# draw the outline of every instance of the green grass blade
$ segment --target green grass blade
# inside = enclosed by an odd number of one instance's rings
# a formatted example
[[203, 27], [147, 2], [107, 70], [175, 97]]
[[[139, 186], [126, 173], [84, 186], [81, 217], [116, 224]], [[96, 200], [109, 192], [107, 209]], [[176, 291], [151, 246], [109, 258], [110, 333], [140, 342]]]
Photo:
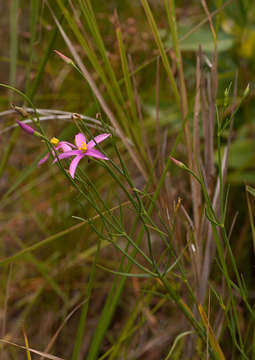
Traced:
[[251, 205], [251, 201], [250, 201], [248, 193], [252, 194], [252, 196], [255, 196], [255, 190], [249, 186], [247, 184], [246, 187], [246, 196], [248, 207], [249, 217], [251, 229], [252, 233], [253, 245], [254, 252], [255, 250], [255, 228], [253, 214]]
[[79, 29], [72, 16], [68, 10], [64, 5], [62, 0], [57, 0], [57, 3], [63, 14], [70, 28], [73, 32], [82, 47], [95, 70], [98, 75], [99, 75], [107, 90], [107, 94], [108, 94], [115, 108], [118, 113], [118, 118], [123, 129], [125, 129], [128, 134], [128, 129], [126, 123], [126, 117], [120, 104], [119, 100], [114, 91], [112, 85], [108, 80], [104, 70], [99, 61], [94, 51], [90, 46]]
[[[19, 0], [12, 0], [10, 3], [10, 10], [9, 17], [10, 27], [9, 31], [10, 35], [10, 75], [9, 73], [10, 81], [10, 85], [15, 87], [16, 81], [17, 60], [18, 52], [18, 20]], [[8, 162], [9, 157], [15, 145], [19, 134], [19, 130], [15, 129], [12, 133], [11, 138], [7, 147], [1, 160], [0, 167], [0, 178], [3, 173]], [[12, 90], [9, 95], [9, 100], [11, 104], [13, 101], [14, 97]]]
[[159, 34], [159, 30], [158, 29], [154, 18], [150, 8], [148, 4], [147, 0], [140, 0], [143, 6], [149, 23], [156, 43], [158, 47], [162, 61], [164, 66], [174, 95], [177, 103], [180, 107], [180, 97], [178, 89], [174, 78], [170, 64], [165, 51], [164, 46]]
[[167, 356], [164, 360], [170, 360], [173, 353], [179, 341], [186, 336], [189, 335], [193, 334], [193, 331], [188, 331], [184, 332], [180, 334], [176, 337], [172, 346]]
[[0, 177], [1, 177], [5, 169], [8, 162], [9, 157], [13, 150], [15, 146], [20, 132], [20, 128], [15, 128], [12, 133], [10, 139], [9, 143], [6, 150], [5, 151], [0, 163]]
[[[47, 63], [51, 54], [52, 54], [55, 42], [57, 37], [58, 31], [58, 29], [56, 25], [55, 28], [52, 32], [48, 45], [45, 51], [45, 54], [42, 59], [37, 73], [30, 87], [28, 88], [27, 93], [28, 97], [32, 100], [33, 100], [37, 90], [44, 71]], [[62, 22], [63, 18], [63, 16], [60, 20], [60, 24]]]
[[[24, 170], [13, 185], [11, 185], [7, 192], [4, 195], [1, 200], [4, 200], [8, 198], [19, 186], [21, 184], [30, 176], [37, 167], [38, 161], [41, 159], [42, 155], [38, 156], [34, 162]], [[14, 130], [17, 131], [18, 133], [20, 132], [16, 130], [21, 130], [17, 128], [17, 129]], [[0, 172], [1, 174], [1, 170]]]
[[35, 44], [38, 19], [39, 11], [39, 1], [37, 0], [30, 0], [30, 14], [29, 18], [30, 22], [30, 32], [29, 53], [29, 59], [27, 63], [27, 67], [26, 72], [27, 73], [26, 77], [26, 81], [25, 92], [28, 94], [29, 89], [30, 85], [30, 76], [34, 57], [34, 53], [33, 48]]
[[[0, 267], [6, 265], [23, 257], [26, 253], [34, 251], [41, 248], [62, 237], [74, 231], [79, 229], [81, 227], [99, 219], [100, 219], [101, 214], [100, 216], [99, 214], [87, 220], [85, 220], [82, 222], [72, 226], [69, 228], [52, 235], [41, 241], [32, 245], [21, 251], [5, 259], [1, 260], [0, 261]], [[126, 202], [121, 204], [122, 208], [124, 206], [128, 206], [131, 202], [127, 201]], [[109, 210], [113, 211], [117, 210], [120, 206], [116, 206], [112, 208]], [[104, 244], [107, 242], [105, 241], [102, 243]], [[106, 211], [105, 214], [107, 213]]]
[[118, 41], [119, 49], [121, 60], [122, 69], [124, 77], [124, 80], [128, 97], [129, 104], [132, 118], [133, 122], [137, 123], [138, 120], [137, 115], [136, 107], [134, 98], [134, 94], [129, 74], [128, 62], [127, 59], [123, 41], [120, 27], [118, 26], [116, 30], [117, 40]]
[[106, 72], [108, 76], [109, 76], [116, 93], [123, 107], [125, 104], [120, 88], [119, 84], [117, 80], [111, 64], [107, 55], [107, 51], [104, 44], [103, 40], [98, 27], [96, 19], [90, 0], [79, 0], [80, 7], [90, 29], [91, 35], [92, 35], [95, 42], [104, 62], [104, 66], [106, 67]]
[[[56, 293], [63, 301], [67, 306], [68, 302], [68, 298], [67, 296], [61, 289], [58, 285], [54, 278], [55, 277], [51, 275], [49, 270], [47, 266], [41, 261], [37, 259], [34, 255], [27, 251], [26, 256], [27, 260], [34, 264], [35, 266], [38, 270], [43, 276], [45, 280], [52, 288]], [[20, 239], [16, 239], [19, 244], [20, 244], [22, 248], [26, 248], [22, 241]]]
[[129, 69], [126, 52], [123, 41], [120, 27], [117, 27], [116, 32], [117, 39], [119, 47], [122, 69], [124, 77], [124, 81], [128, 98], [128, 100], [131, 116], [127, 119], [131, 118], [131, 121], [129, 121], [129, 125], [130, 131], [134, 140], [140, 151], [143, 149], [143, 144], [141, 136], [141, 131], [140, 122], [137, 115], [137, 111], [136, 107], [134, 91], [132, 86]]
[[86, 321], [89, 304], [89, 302], [93, 287], [94, 283], [96, 268], [97, 263], [100, 251], [100, 240], [98, 240], [97, 248], [92, 267], [89, 279], [89, 282], [86, 296], [86, 300], [83, 306], [79, 324], [76, 337], [75, 342], [72, 358], [72, 360], [78, 360], [82, 343], [83, 337]]
[[[19, 4], [19, 0], [14, 0], [10, 1], [10, 85], [15, 87], [16, 83], [16, 71], [17, 67], [18, 45], [18, 16]], [[11, 91], [10, 96], [10, 102], [14, 101], [13, 100], [13, 94]]]

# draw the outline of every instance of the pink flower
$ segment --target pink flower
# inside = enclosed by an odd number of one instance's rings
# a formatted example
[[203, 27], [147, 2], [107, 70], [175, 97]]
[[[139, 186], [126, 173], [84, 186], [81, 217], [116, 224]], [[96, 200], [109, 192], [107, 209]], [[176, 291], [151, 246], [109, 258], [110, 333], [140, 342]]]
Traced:
[[[50, 141], [53, 146], [54, 144], [55, 149], [57, 150], [61, 150], [64, 152], [69, 152], [73, 149], [71, 148], [76, 148], [74, 145], [66, 141], [59, 141], [57, 138], [53, 137]], [[38, 166], [42, 165], [45, 162], [49, 159], [50, 153], [49, 151], [38, 163]], [[52, 150], [51, 152], [54, 158], [55, 158], [55, 152]]]
[[[53, 137], [50, 141], [50, 143], [54, 146], [56, 151], [62, 150], [60, 151], [65, 152], [69, 152], [73, 150], [71, 149], [75, 149], [78, 148], [74, 145], [66, 141], [60, 141], [55, 137]], [[23, 122], [17, 121], [17, 124], [27, 133], [31, 135], [35, 135], [41, 137], [42, 137], [42, 135], [31, 127]], [[45, 155], [38, 163], [38, 166], [42, 165], [45, 162], [49, 159], [50, 153], [51, 153], [54, 158], [56, 158], [54, 149], [52, 150]]]
[[87, 143], [86, 144], [86, 139], [84, 135], [82, 133], [78, 133], [75, 137], [75, 142], [76, 146], [72, 145], [76, 150], [65, 151], [56, 158], [54, 160], [54, 164], [58, 159], [60, 160], [74, 156], [76, 157], [71, 161], [71, 163], [69, 169], [70, 174], [72, 178], [74, 178], [77, 166], [79, 162], [84, 156], [88, 156], [104, 160], [109, 160], [108, 158], [99, 151], [93, 148], [98, 144], [108, 138], [112, 134], [104, 133], [97, 136], [92, 140]]

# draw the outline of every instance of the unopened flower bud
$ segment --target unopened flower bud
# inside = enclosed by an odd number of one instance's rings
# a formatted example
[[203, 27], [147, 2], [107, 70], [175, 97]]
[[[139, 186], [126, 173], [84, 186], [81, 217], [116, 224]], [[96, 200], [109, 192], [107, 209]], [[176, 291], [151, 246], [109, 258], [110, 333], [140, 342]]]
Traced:
[[56, 54], [60, 56], [60, 58], [68, 64], [73, 64], [73, 63], [72, 59], [71, 59], [63, 54], [57, 50], [54, 50]]
[[27, 133], [31, 135], [34, 135], [35, 131], [33, 128], [23, 122], [17, 121], [18, 125]]
[[172, 157], [170, 157], [173, 162], [179, 167], [182, 168], [186, 168], [185, 164], [178, 160]]

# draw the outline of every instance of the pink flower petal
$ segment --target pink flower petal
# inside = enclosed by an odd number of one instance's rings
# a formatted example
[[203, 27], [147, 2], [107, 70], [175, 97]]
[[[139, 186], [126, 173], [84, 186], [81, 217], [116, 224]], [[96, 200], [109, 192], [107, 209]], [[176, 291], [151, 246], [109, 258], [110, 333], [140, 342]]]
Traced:
[[72, 147], [65, 142], [62, 142], [62, 141], [56, 146], [56, 150], [62, 149], [64, 151], [62, 152], [72, 151]]
[[60, 154], [58, 155], [58, 159], [56, 156], [53, 162], [54, 163], [58, 161], [59, 160], [60, 160], [74, 156], [81, 155], [81, 153], [84, 157], [84, 153], [83, 155], [80, 150], [71, 150], [73, 151], [68, 151]]
[[60, 143], [63, 143], [69, 145], [71, 148], [76, 149], [77, 147], [73, 144], [67, 141], [60, 141]]
[[80, 148], [84, 142], [85, 143], [86, 143], [86, 139], [84, 135], [85, 134], [79, 133], [75, 136], [75, 142], [78, 148]]
[[48, 160], [49, 158], [49, 153], [47, 153], [46, 156], [45, 156], [39, 161], [37, 165], [38, 167]]
[[74, 178], [77, 166], [79, 162], [83, 157], [85, 155], [79, 155], [75, 157], [72, 161], [70, 165], [69, 170], [71, 177]]
[[96, 158], [105, 160], [109, 160], [108, 158], [99, 151], [95, 149], [90, 149], [85, 152], [87, 153], [84, 153], [84, 155]]
[[103, 141], [108, 138], [108, 137], [112, 135], [108, 133], [105, 133], [101, 134], [97, 136], [93, 139], [87, 144], [87, 149], [89, 149], [93, 148], [97, 144]]

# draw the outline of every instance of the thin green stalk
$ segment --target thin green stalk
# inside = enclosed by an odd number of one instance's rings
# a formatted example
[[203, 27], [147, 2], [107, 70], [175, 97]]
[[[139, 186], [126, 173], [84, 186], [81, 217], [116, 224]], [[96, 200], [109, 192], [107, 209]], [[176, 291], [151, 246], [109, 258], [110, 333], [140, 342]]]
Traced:
[[[114, 231], [120, 232], [119, 236], [126, 238], [129, 243], [150, 263], [148, 264], [152, 264], [152, 262], [150, 258], [141, 250], [132, 239], [125, 231], [123, 228], [122, 230], [117, 228], [116, 225], [111, 222], [105, 216], [104, 219], [108, 225], [112, 227]], [[91, 196], [91, 190], [86, 197], [87, 199], [90, 203], [92, 207], [94, 207], [98, 214], [99, 213], [100, 213], [99, 207], [95, 205], [95, 201], [94, 201], [90, 198]], [[106, 209], [107, 209], [107, 207], [103, 200], [99, 195], [94, 185], [90, 181], [90, 185], [93, 189], [93, 190], [96, 194], [96, 195], [101, 201]], [[119, 178], [115, 176], [115, 175], [109, 168], [108, 170], [110, 171], [112, 176], [117, 180], [120, 186]], [[114, 245], [116, 247], [123, 252], [123, 251], [115, 242]], [[129, 200], [133, 201], [132, 197], [128, 196]], [[128, 195], [130, 194], [127, 191]], [[85, 174], [84, 172], [84, 176], [86, 176]], [[147, 271], [148, 273], [148, 268]]]
[[176, 347], [178, 342], [184, 337], [188, 335], [191, 335], [195, 332], [191, 331], [188, 331], [184, 332], [180, 334], [176, 337], [170, 350], [167, 356], [164, 360], [170, 360], [173, 353]]
[[[139, 253], [156, 269], [156, 265], [154, 261], [151, 245], [150, 237], [144, 218], [141, 213], [141, 206], [139, 197], [135, 191], [134, 194], [137, 200], [140, 205], [139, 206], [140, 210], [139, 211], [132, 197], [121, 180], [115, 174], [111, 169], [112, 168], [106, 164], [108, 163], [100, 163], [108, 170], [110, 174], [115, 180], [122, 189], [129, 199], [133, 205], [136, 211], [138, 211], [140, 217], [142, 222], [143, 222], [144, 227], [147, 234], [148, 246], [150, 257], [150, 259], [138, 246], [137, 248], [136, 244], [128, 234], [124, 231], [123, 233], [126, 238]], [[115, 169], [117, 169], [121, 176], [126, 175], [125, 177], [129, 184], [132, 189], [133, 185], [130, 176], [129, 177], [126, 167], [124, 173], [122, 173], [117, 165], [112, 161], [111, 162]], [[99, 195], [93, 183], [87, 177], [84, 172], [83, 174], [89, 182], [94, 191], [103, 204], [106, 209], [107, 207], [103, 200]], [[118, 155], [120, 155], [116, 146], [115, 145], [116, 152], [117, 150]], [[126, 166], [123, 163], [122, 166]], [[121, 159], [121, 156], [118, 157]], [[116, 228], [115, 226], [115, 230], [116, 232]], [[149, 218], [149, 216], [146, 217]]]
[[198, 321], [196, 320], [194, 315], [191, 312], [191, 311], [183, 301], [181, 298], [174, 290], [170, 285], [168, 281], [165, 276], [164, 277], [160, 277], [160, 279], [164, 285], [164, 286], [168, 292], [171, 298], [177, 305], [196, 331], [197, 333], [204, 342], [206, 342], [206, 335], [205, 331]]
[[[85, 194], [77, 185], [74, 180], [70, 177], [64, 172], [66, 176], [67, 176], [74, 186], [84, 198], [86, 198], [90, 204], [96, 211], [99, 215], [101, 219], [104, 223], [106, 223], [116, 229], [116, 228], [113, 223], [110, 222], [104, 215], [101, 211], [96, 204], [96, 202], [91, 199], [91, 193], [88, 191], [89, 196]], [[103, 236], [103, 234], [99, 233], [96, 227], [91, 223], [90, 224], [90, 225], [97, 234], [102, 238], [109, 241], [134, 264], [140, 268], [140, 269], [153, 276], [155, 276], [155, 274], [137, 262], [132, 255], [130, 257], [129, 253], [122, 249], [118, 244]], [[134, 251], [138, 251], [139, 252], [150, 262], [151, 262], [149, 258], [146, 255], [139, 247], [139, 245], [136, 245], [131, 238], [125, 233], [127, 232], [123, 232], [120, 236], [128, 237], [129, 245], [130, 243], [135, 247]]]

